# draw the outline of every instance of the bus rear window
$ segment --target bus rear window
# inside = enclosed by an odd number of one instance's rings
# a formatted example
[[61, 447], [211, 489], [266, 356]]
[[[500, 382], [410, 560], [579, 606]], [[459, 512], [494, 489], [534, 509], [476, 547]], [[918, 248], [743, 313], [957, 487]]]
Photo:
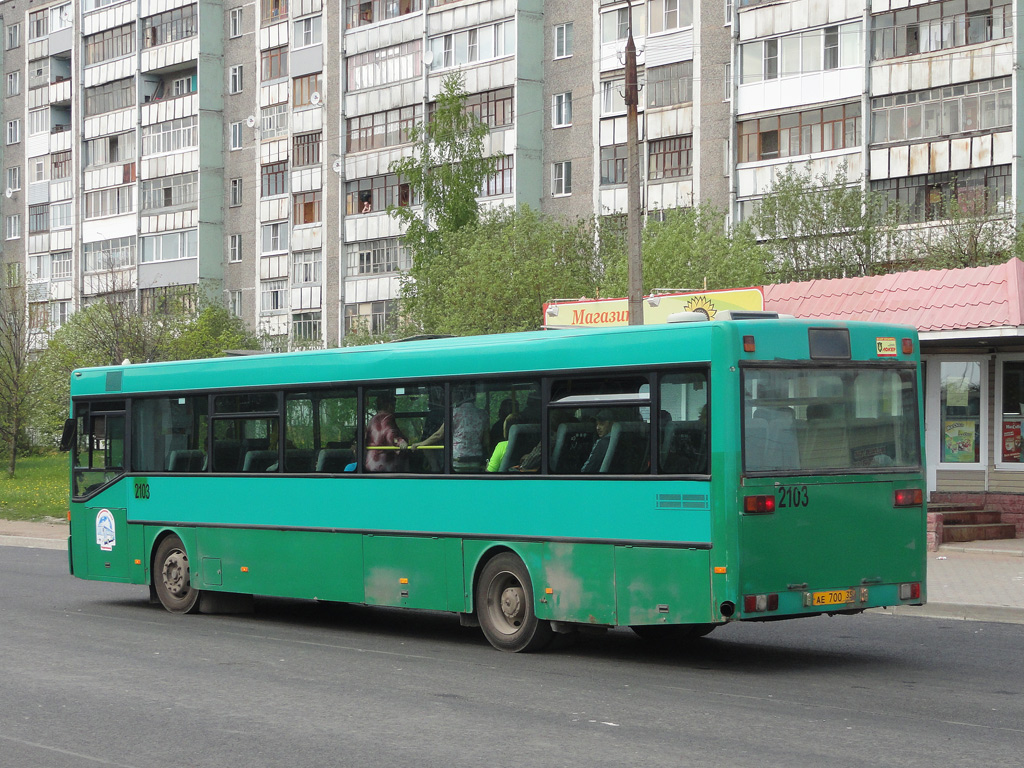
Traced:
[[747, 472], [773, 474], [807, 474], [904, 470], [920, 467], [920, 437], [918, 431], [916, 377], [913, 368], [756, 368], [744, 368], [743, 389], [744, 464]]

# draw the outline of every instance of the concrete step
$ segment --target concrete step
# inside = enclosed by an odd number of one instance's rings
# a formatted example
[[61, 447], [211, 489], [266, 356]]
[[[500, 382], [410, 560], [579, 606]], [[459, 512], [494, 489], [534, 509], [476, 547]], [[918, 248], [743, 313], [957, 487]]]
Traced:
[[1016, 530], [1014, 524], [1004, 523], [982, 524], [944, 524], [942, 531], [942, 543], [1003, 539], [1011, 539], [1016, 537]]
[[1001, 516], [1000, 512], [993, 510], [957, 510], [953, 511], [948, 511], [943, 513], [943, 525], [978, 525], [997, 524], [1002, 522]]
[[936, 503], [928, 502], [926, 511], [934, 513], [945, 513], [957, 511], [979, 511], [984, 509], [984, 505], [980, 503], [964, 502], [942, 502]]

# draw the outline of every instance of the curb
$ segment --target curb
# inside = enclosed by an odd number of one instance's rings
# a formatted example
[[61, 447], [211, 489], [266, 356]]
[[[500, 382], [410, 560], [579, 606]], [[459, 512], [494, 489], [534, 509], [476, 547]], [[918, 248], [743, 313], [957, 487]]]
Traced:
[[871, 609], [872, 612], [900, 617], [912, 617], [1015, 624], [1024, 624], [1024, 609], [1004, 606], [974, 605], [947, 603], [929, 603], [922, 606], [897, 606], [886, 608]]
[[993, 555], [1019, 557], [1024, 557], [1024, 550], [992, 547], [991, 548], [972, 546], [963, 546], [944, 544], [939, 547], [939, 549], [932, 552], [952, 552], [968, 554]]
[[67, 550], [67, 542], [66, 538], [55, 539], [30, 537], [11, 535], [0, 535], [0, 546], [9, 546], [58, 550]]

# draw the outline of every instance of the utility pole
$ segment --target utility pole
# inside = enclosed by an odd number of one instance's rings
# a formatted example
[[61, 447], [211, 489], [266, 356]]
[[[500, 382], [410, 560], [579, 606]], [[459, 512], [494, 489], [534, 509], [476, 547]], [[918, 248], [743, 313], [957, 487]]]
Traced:
[[628, 31], [625, 52], [625, 90], [624, 99], [627, 110], [627, 178], [628, 184], [627, 217], [628, 316], [630, 325], [644, 325], [642, 300], [643, 292], [641, 250], [641, 221], [638, 119], [639, 96], [636, 49], [632, 31], [632, 7], [630, 3], [628, 14]]

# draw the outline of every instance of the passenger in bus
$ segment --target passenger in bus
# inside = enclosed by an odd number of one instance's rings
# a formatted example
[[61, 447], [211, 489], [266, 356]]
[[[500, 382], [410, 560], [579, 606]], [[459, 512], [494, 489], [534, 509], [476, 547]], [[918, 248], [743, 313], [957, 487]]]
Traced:
[[400, 472], [405, 470], [406, 464], [405, 450], [409, 447], [408, 441], [397, 424], [394, 413], [396, 402], [394, 393], [386, 392], [379, 395], [376, 400], [376, 413], [367, 425], [365, 433], [366, 454], [365, 469], [369, 472]]
[[515, 408], [515, 402], [510, 398], [506, 398], [500, 403], [498, 412], [497, 419], [490, 429], [489, 438], [489, 445], [497, 447], [499, 443], [507, 439], [507, 428], [505, 424], [506, 420], [513, 412]]
[[614, 421], [613, 413], [607, 409], [602, 409], [597, 413], [595, 421], [595, 428], [598, 438], [595, 442], [590, 454], [584, 463], [580, 471], [584, 473], [595, 473], [599, 472], [608, 449], [610, 438], [610, 434]]
[[519, 422], [515, 414], [509, 413], [505, 419], [503, 426], [503, 440], [497, 442], [486, 468], [486, 472], [497, 472], [499, 469], [507, 448], [509, 432], [512, 426]]
[[[488, 438], [488, 423], [487, 414], [475, 404], [475, 394], [472, 386], [460, 385], [453, 390], [453, 399], [456, 404], [452, 412], [452, 469], [456, 472], [479, 472], [483, 470]], [[424, 440], [411, 446], [415, 449], [423, 446], [440, 444], [444, 438], [445, 428], [443, 424], [434, 433]]]

